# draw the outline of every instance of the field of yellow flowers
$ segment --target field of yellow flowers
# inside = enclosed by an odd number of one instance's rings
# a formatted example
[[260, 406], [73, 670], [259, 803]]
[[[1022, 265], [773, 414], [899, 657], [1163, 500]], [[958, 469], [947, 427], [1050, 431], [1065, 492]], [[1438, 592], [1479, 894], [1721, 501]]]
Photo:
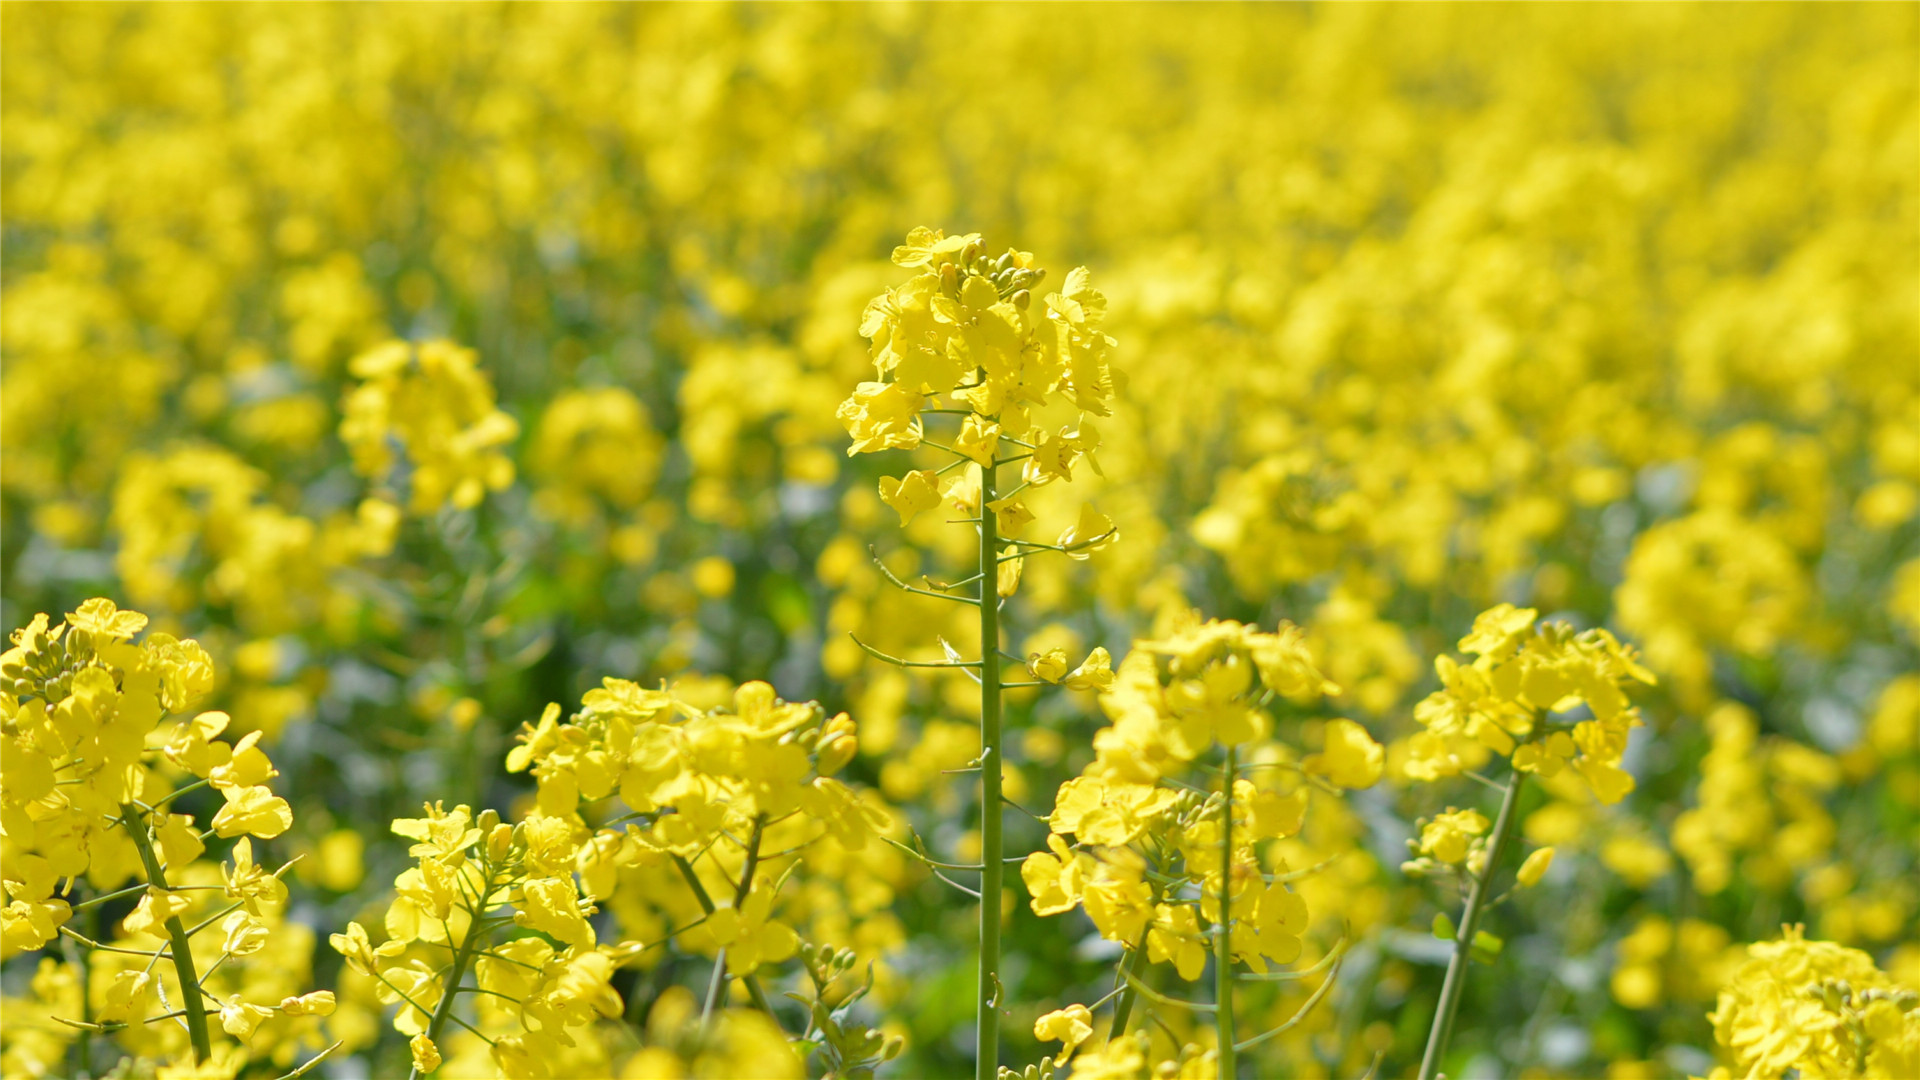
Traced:
[[799, 1078], [1920, 1077], [1920, 9], [1912, 5], [56, 4], [0, 4], [0, 623], [1, 1078]]

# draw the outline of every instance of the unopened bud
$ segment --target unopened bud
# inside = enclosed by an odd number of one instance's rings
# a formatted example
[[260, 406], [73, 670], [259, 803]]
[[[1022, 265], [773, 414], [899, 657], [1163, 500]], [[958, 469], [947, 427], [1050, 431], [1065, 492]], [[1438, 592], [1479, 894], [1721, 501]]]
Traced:
[[487, 840], [487, 851], [490, 859], [497, 863], [506, 859], [513, 845], [514, 839], [514, 828], [498, 822], [489, 832]]
[[475, 820], [475, 826], [483, 832], [490, 833], [496, 825], [500, 824], [500, 818], [498, 812], [490, 807], [482, 811]]
[[1029, 309], [1031, 302], [1031, 292], [1026, 289], [1019, 289], [1012, 294], [1011, 301], [1018, 310], [1024, 311]]

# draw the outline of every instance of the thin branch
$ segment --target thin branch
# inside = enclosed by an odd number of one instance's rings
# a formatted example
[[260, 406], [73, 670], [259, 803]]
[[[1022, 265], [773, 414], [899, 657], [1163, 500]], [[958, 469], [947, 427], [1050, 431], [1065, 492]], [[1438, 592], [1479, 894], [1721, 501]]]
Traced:
[[1345, 958], [1342, 952], [1341, 959], [1335, 962], [1333, 969], [1322, 983], [1295, 1014], [1292, 1018], [1277, 1027], [1250, 1038], [1235, 1045], [1235, 1051], [1243, 1051], [1254, 1047], [1293, 1028], [1310, 1013], [1331, 989], [1338, 977], [1340, 965]]
[[983, 870], [984, 866], [980, 864], [955, 864], [934, 860], [921, 852], [889, 837], [882, 836], [881, 839], [911, 856], [930, 867], [960, 871], [972, 871], [977, 872]]
[[[868, 645], [849, 632], [849, 637], [864, 651], [875, 658], [892, 665], [904, 668], [926, 668], [969, 669], [981, 666], [979, 661], [909, 661], [889, 655]], [[929, 593], [938, 596], [944, 594]]]
[[1122, 977], [1136, 994], [1154, 1003], [1166, 1006], [1184, 1008], [1197, 1012], [1216, 1012], [1216, 1005], [1209, 1003], [1200, 1003], [1170, 997], [1148, 987], [1135, 976], [1123, 968]]
[[1271, 982], [1294, 981], [1306, 978], [1336, 962], [1336, 958], [1344, 954], [1348, 938], [1343, 934], [1326, 956], [1308, 968], [1293, 971], [1262, 973], [1241, 973], [1235, 977], [1241, 981], [1262, 981]]
[[976, 598], [962, 596], [955, 596], [947, 593], [918, 588], [907, 584], [896, 576], [885, 564], [871, 546], [869, 549], [872, 560], [889, 583], [908, 593], [933, 597], [976, 606], [979, 602]]
[[937, 878], [964, 893], [977, 899], [981, 898], [982, 894], [978, 891], [953, 880], [938, 870], [930, 868], [930, 872]]
[[276, 1080], [296, 1080], [307, 1073], [323, 1061], [342, 1045], [344, 1041], [336, 1041], [290, 1072], [283, 1075]]

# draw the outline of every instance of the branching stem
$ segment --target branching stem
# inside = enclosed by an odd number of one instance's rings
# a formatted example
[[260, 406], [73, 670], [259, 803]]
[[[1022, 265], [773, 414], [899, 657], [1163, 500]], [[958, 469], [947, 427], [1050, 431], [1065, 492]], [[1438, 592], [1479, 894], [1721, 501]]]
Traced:
[[1234, 1034], [1233, 995], [1233, 976], [1231, 950], [1231, 885], [1233, 869], [1232, 802], [1237, 760], [1236, 748], [1230, 744], [1225, 750], [1220, 858], [1221, 877], [1218, 916], [1214, 929], [1214, 941], [1217, 1008], [1215, 1014], [1219, 1077], [1223, 1080], [1233, 1080], [1236, 1076], [1236, 1048]]
[[[211, 1059], [211, 1046], [204, 1000], [201, 995], [188, 935], [178, 915], [168, 917], [164, 924], [170, 943], [171, 954], [180, 986], [186, 1023], [196, 1063], [204, 1063]], [[164, 891], [168, 888], [164, 872], [154, 850], [143, 817], [133, 806], [122, 806], [121, 822], [135, 845], [151, 886]]]
[[[1002, 737], [999, 606], [996, 601], [998, 544], [996, 515], [982, 512], [979, 524], [980, 623], [981, 745], [981, 834], [982, 838], [976, 1040], [976, 1080], [997, 1080], [999, 1042], [1001, 901], [1003, 876]], [[995, 499], [998, 462], [981, 470], [979, 500], [983, 508]]]
[[1470, 877], [1471, 887], [1456, 931], [1454, 952], [1449, 963], [1419, 1074], [1419, 1080], [1434, 1080], [1447, 1047], [1464, 988], [1473, 943], [1481, 916], [1488, 907], [1488, 887], [1498, 867], [1514, 825], [1516, 808], [1524, 774], [1516, 770], [1509, 778], [1489, 843], [1486, 862], [1479, 875]]

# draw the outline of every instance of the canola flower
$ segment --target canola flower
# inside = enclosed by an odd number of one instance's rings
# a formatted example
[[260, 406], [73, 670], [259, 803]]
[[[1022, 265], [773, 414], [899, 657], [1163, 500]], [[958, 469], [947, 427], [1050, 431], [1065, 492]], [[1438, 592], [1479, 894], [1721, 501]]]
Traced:
[[[279, 775], [254, 731], [231, 741], [220, 739], [231, 721], [225, 712], [184, 715], [214, 684], [214, 661], [197, 642], [154, 631], [135, 641], [150, 620], [105, 598], [93, 598], [55, 624], [44, 613], [10, 635], [14, 647], [0, 655], [6, 760], [0, 804], [4, 822], [5, 905], [0, 954], [40, 954], [42, 976], [73, 987], [49, 992], [79, 1013], [62, 1019], [87, 1063], [95, 1035], [113, 1036], [134, 1051], [168, 1061], [167, 1069], [213, 1068], [230, 1077], [254, 1054], [292, 1050], [314, 1034], [312, 1020], [334, 1012], [334, 995], [325, 991], [260, 997], [280, 980], [247, 978], [236, 988], [234, 970], [277, 959], [283, 948], [261, 955], [276, 934], [289, 945], [299, 936], [282, 926], [288, 865], [272, 871], [255, 861], [255, 840], [272, 841], [293, 825], [292, 809], [267, 783]], [[74, 930], [75, 913], [138, 896], [105, 943]], [[204, 830], [176, 801], [202, 791], [216, 792], [222, 800]], [[74, 970], [46, 952], [63, 936], [91, 955]], [[216, 872], [204, 859], [210, 841], [232, 841]], [[238, 1044], [214, 1042], [213, 1025]], [[207, 980], [224, 967], [221, 987]]]
[[[1313, 995], [1281, 1026], [1241, 1040], [1235, 1032], [1235, 965], [1248, 967], [1256, 979], [1301, 958], [1309, 908], [1291, 884], [1316, 872], [1315, 866], [1291, 867], [1269, 841], [1300, 833], [1312, 788], [1303, 782], [1286, 791], [1258, 771], [1259, 781], [1240, 778], [1241, 754], [1275, 750], [1267, 706], [1277, 700], [1305, 706], [1340, 690], [1314, 667], [1300, 628], [1284, 624], [1274, 633], [1187, 613], [1161, 638], [1138, 642], [1105, 685], [1100, 705], [1113, 724], [1094, 735], [1096, 757], [1085, 773], [1061, 786], [1048, 821], [1047, 851], [1029, 854], [1021, 868], [1035, 914], [1049, 917], [1082, 907], [1101, 936], [1124, 946], [1113, 992], [1099, 1002], [1115, 1001], [1109, 1033], [1092, 1058], [1144, 1054], [1157, 1065], [1232, 1077], [1238, 1055], [1298, 1023], [1335, 984], [1344, 937], [1313, 968], [1332, 965]], [[1154, 990], [1142, 979], [1149, 965], [1170, 964], [1183, 981], [1199, 981], [1210, 955], [1215, 966], [1213, 1047], [1187, 1042], [1161, 1050], [1128, 1034], [1137, 1001], [1149, 1015], [1193, 1005]], [[1329, 736], [1328, 752], [1297, 765], [1281, 758], [1248, 763], [1250, 773], [1260, 765], [1289, 767], [1302, 777], [1327, 775], [1343, 787], [1367, 787], [1377, 780], [1381, 750], [1358, 724], [1339, 719]], [[1090, 1007], [1075, 1005], [1037, 1020], [1034, 1037], [1064, 1044], [1041, 1068], [1064, 1066], [1092, 1032]], [[1194, 785], [1196, 765], [1218, 744], [1223, 749], [1218, 791]]]
[[1710, 1016], [1718, 1043], [1732, 1053], [1741, 1076], [1752, 1078], [1788, 1075], [1891, 1078], [1912, 1075], [1920, 1066], [1920, 991], [1892, 980], [1863, 952], [1822, 941], [1807, 941], [1802, 926], [1783, 926], [1781, 939], [1748, 946], [1749, 958], [1720, 991], [1716, 1008]]
[[[858, 747], [835, 777], [882, 792], [910, 847], [980, 866], [972, 789], [980, 689], [964, 673], [873, 665], [860, 643], [901, 658], [975, 657], [978, 612], [896, 589], [974, 573], [978, 539], [913, 476], [958, 460], [930, 447], [851, 458], [836, 406], [876, 372], [862, 305], [908, 276], [886, 256], [915, 222], [962, 222], [1060, 261], [1033, 306], [1082, 263], [1105, 295], [1117, 381], [1092, 459], [1018, 497], [1018, 535], [1055, 543], [1090, 503], [1126, 537], [1089, 559], [1019, 558], [1000, 626], [1014, 688], [1003, 692], [1004, 848], [1050, 851], [1037, 812], [1093, 764], [1103, 676], [1193, 608], [1260, 628], [1291, 620], [1337, 696], [1272, 708], [1269, 738], [1240, 753], [1246, 781], [1312, 799], [1298, 833], [1260, 840], [1309, 909], [1308, 961], [1351, 924], [1340, 978], [1301, 1022], [1241, 1055], [1242, 1075], [1412, 1075], [1445, 973], [1424, 918], [1483, 865], [1500, 814], [1467, 771], [1505, 779], [1490, 729], [1435, 738], [1413, 711], [1440, 683], [1426, 660], [1499, 602], [1631, 640], [1657, 685], [1626, 684], [1640, 719], [1617, 763], [1634, 788], [1605, 804], [1611, 753], [1505, 730], [1531, 761], [1491, 893], [1539, 868], [1480, 924], [1507, 939], [1498, 963], [1466, 981], [1446, 1065], [1562, 1075], [1699, 1075], [1718, 1046], [1705, 1014], [1742, 948], [1788, 921], [1915, 986], [1920, 756], [1920, 548], [1914, 149], [1920, 104], [1913, 10], [1899, 5], [1589, 8], [1280, 6], [1073, 8], [102, 6], [0, 8], [0, 563], [8, 628], [106, 594], [220, 660], [204, 709], [235, 718], [216, 743], [258, 730], [295, 821], [252, 855], [286, 872], [291, 920], [204, 980], [224, 1005], [336, 990], [333, 1015], [262, 1020], [246, 1063], [217, 1029], [213, 1068], [277, 1077], [337, 1040], [314, 1074], [405, 1074], [414, 1054], [372, 981], [312, 944], [355, 919], [376, 932], [406, 844], [387, 830], [429, 801], [528, 820], [538, 779], [502, 769], [514, 726], [617, 675], [714, 710], [754, 678], [859, 717]], [[974, 956], [929, 865], [885, 842], [850, 853], [823, 839], [777, 894], [772, 920], [859, 958], [821, 990], [829, 1004], [874, 978], [845, 1018], [906, 1046], [881, 1074], [959, 1074], [972, 1058]], [[83, 1076], [180, 1049], [182, 1018], [83, 1038], [55, 1019], [99, 1014], [119, 960], [62, 938], [6, 959], [0, 1073]], [[1039, 1018], [1109, 994], [1120, 949], [1080, 910], [1033, 918], [1023, 896], [1002, 929], [1001, 1059], [1025, 1063], [1064, 1044], [1028, 1040]], [[754, 1026], [699, 1016], [715, 964], [698, 930], [614, 972], [630, 1007], [592, 1027], [607, 1062], [658, 1046], [688, 1071]], [[1114, 1041], [1103, 1004], [1071, 1064], [1084, 1071], [1205, 1070], [1214, 1024], [1175, 1005]], [[594, 924], [604, 940], [661, 941], [702, 912], [677, 872], [623, 867]], [[422, 397], [352, 366], [392, 341], [472, 356]], [[1237, 961], [1236, 1018], [1250, 1032], [1291, 1019], [1320, 979], [1259, 982]], [[355, 393], [379, 382], [385, 464], [361, 472], [341, 426]], [[805, 951], [758, 974], [792, 1031], [818, 967]], [[136, 894], [77, 909], [64, 926], [105, 945], [153, 951], [154, 939], [114, 939]], [[449, 1020], [440, 1074], [494, 1074], [488, 1045]], [[923, 409], [923, 438], [978, 451], [985, 433]], [[1201, 1000], [1170, 962], [1142, 961], [1154, 992]], [[211, 785], [168, 805], [204, 830], [221, 800]], [[1217, 747], [1180, 779], [1221, 796]], [[203, 972], [226, 935], [217, 924], [190, 942]], [[1535, 719], [1573, 739], [1587, 706]], [[669, 982], [692, 995], [648, 1027]], [[421, 466], [446, 498], [413, 508]], [[224, 885], [207, 855], [185, 887]], [[1078, 419], [1063, 400], [1040, 430]]]
[[[1447, 871], [1460, 883], [1465, 902], [1457, 928], [1444, 915], [1436, 916], [1435, 935], [1455, 941], [1421, 1066], [1421, 1080], [1437, 1075], [1450, 1038], [1470, 962], [1477, 953], [1497, 957], [1502, 943], [1479, 929], [1480, 920], [1494, 901], [1489, 888], [1517, 824], [1516, 810], [1526, 774], [1550, 779], [1565, 770], [1577, 775], [1601, 803], [1616, 804], [1634, 788], [1633, 776], [1621, 767], [1631, 731], [1642, 722], [1625, 689], [1657, 680], [1638, 660], [1636, 652], [1602, 628], [1576, 633], [1565, 623], [1539, 624], [1537, 611], [1502, 604], [1481, 613], [1457, 647], [1475, 658], [1464, 665], [1442, 654], [1434, 663], [1442, 686], [1415, 707], [1414, 716], [1426, 729], [1409, 739], [1408, 777], [1429, 782], [1470, 772], [1496, 755], [1507, 758], [1512, 770], [1503, 787], [1473, 772], [1474, 777], [1503, 791], [1497, 818], [1491, 824], [1478, 810], [1452, 810], [1423, 821], [1418, 841], [1408, 841], [1417, 857], [1402, 868], [1415, 877]], [[1536, 885], [1554, 855], [1551, 846], [1528, 855], [1516, 877], [1521, 888]], [[1565, 717], [1577, 708], [1586, 718]]]
[[[856, 727], [844, 713], [830, 719], [816, 705], [781, 702], [765, 682], [741, 685], [729, 710], [698, 708], [668, 694], [609, 677], [565, 722], [552, 704], [506, 757], [509, 772], [532, 771], [540, 787], [529, 817], [510, 825], [496, 811], [428, 804], [424, 816], [392, 822], [418, 864], [397, 876], [381, 928], [373, 933], [356, 921], [330, 939], [351, 970], [374, 981], [377, 1001], [399, 1007], [392, 1026], [409, 1040], [414, 1076], [430, 1075], [476, 1040], [500, 1076], [537, 1079], [619, 1068], [634, 1076], [692, 1061], [698, 1071], [749, 1059], [770, 1075], [799, 1075], [811, 1048], [792, 1048], [757, 973], [805, 954], [816, 984], [805, 1035], [825, 1016], [817, 1045], [838, 1068], [868, 1069], [900, 1052], [900, 1041], [876, 1037], [844, 1014], [860, 993], [825, 1004], [825, 985], [846, 974], [856, 954], [807, 944], [774, 909], [781, 887], [820, 845], [857, 853], [891, 823], [887, 811], [831, 777], [855, 753]], [[688, 1007], [669, 991], [647, 1011], [648, 1042], [622, 1064], [596, 1027], [629, 1011], [612, 982], [615, 971], [670, 943], [713, 956], [696, 1036], [686, 1032]], [[653, 908], [680, 924], [650, 937], [603, 942], [592, 918], [605, 905], [620, 911], [622, 928], [659, 928]], [[725, 1007], [726, 989], [738, 980], [756, 1012], [737, 1015]], [[458, 1006], [462, 992], [475, 1000], [471, 1021]], [[583, 812], [607, 823], [588, 827]]]
[[[980, 684], [980, 754], [969, 764], [981, 774], [979, 967], [976, 985], [976, 1075], [982, 1080], [998, 1077], [1003, 856], [1004, 744], [1002, 693], [1011, 685], [1094, 686], [1111, 677], [1103, 649], [1069, 673], [1064, 655], [1036, 654], [1028, 663], [1031, 682], [1003, 684], [1000, 609], [1017, 592], [1027, 558], [1047, 552], [1083, 561], [1118, 538], [1114, 523], [1085, 502], [1074, 523], [1051, 544], [1018, 536], [1033, 519], [1022, 493], [1072, 478], [1076, 464], [1095, 470], [1099, 433], [1087, 416], [1106, 416], [1117, 379], [1108, 359], [1115, 342], [1100, 329], [1108, 307], [1085, 268], [1077, 268], [1037, 307], [1030, 287], [1046, 277], [1029, 253], [1011, 249], [990, 259], [979, 234], [949, 235], [920, 226], [892, 254], [894, 264], [921, 273], [868, 302], [859, 330], [870, 342], [878, 381], [861, 382], [836, 412], [853, 441], [847, 454], [930, 446], [955, 459], [936, 470], [922, 469], [878, 481], [879, 498], [898, 513], [903, 528], [919, 513], [948, 502], [978, 529], [977, 573], [950, 584], [921, 589], [887, 576], [904, 592], [971, 605], [979, 610], [979, 660], [966, 660], [942, 638], [946, 661], [908, 661], [862, 645], [869, 654], [898, 667], [968, 669]], [[950, 445], [925, 440], [925, 414], [963, 417]], [[1001, 493], [999, 470], [1019, 463], [1021, 482]], [[1075, 416], [1051, 430], [1047, 416], [1067, 409]], [[971, 597], [952, 591], [977, 584]]]

